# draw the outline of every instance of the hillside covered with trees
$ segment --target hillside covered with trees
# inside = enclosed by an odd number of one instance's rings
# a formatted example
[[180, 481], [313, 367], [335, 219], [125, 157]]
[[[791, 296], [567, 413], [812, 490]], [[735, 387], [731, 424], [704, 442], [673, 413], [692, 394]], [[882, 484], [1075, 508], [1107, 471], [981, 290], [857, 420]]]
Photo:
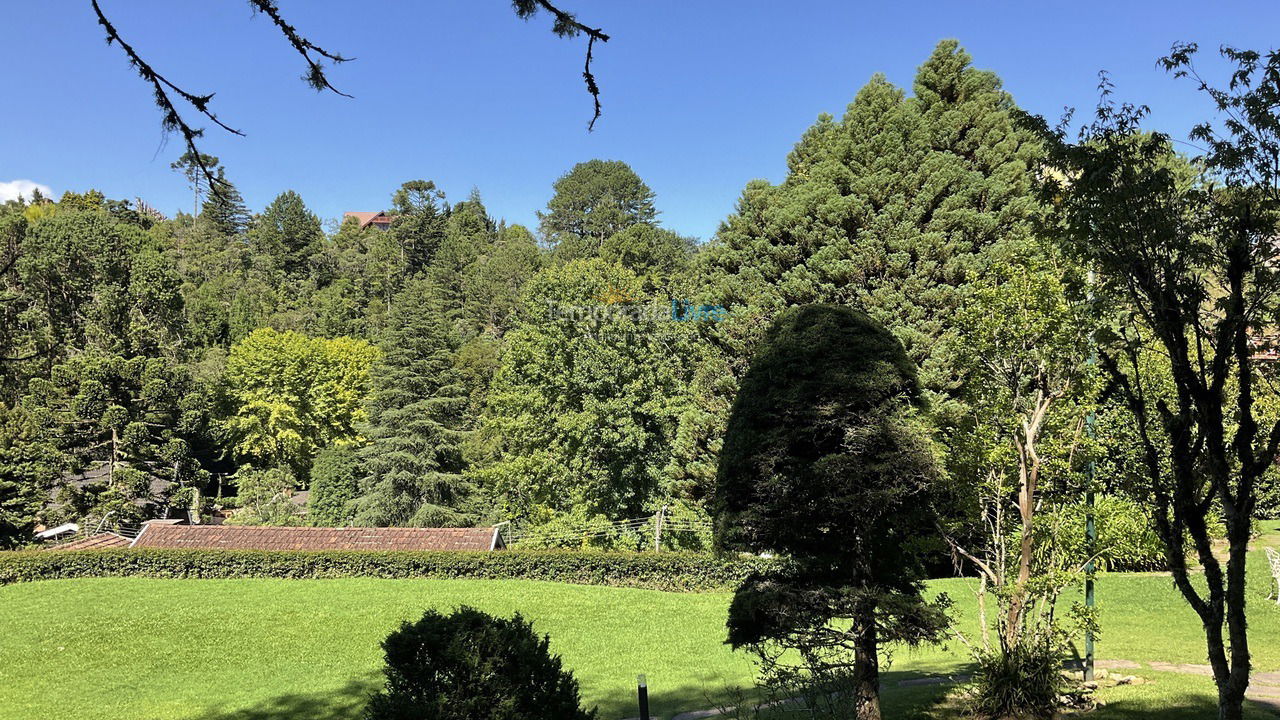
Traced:
[[[1045, 212], [1033, 175], [1045, 151], [994, 74], [977, 69], [954, 42], [941, 43], [907, 90], [874, 76], [838, 118], [822, 115], [794, 146], [784, 182], [750, 181], [716, 235], [703, 243], [662, 226], [660, 200], [625, 162], [589, 159], [566, 171], [533, 229], [490, 216], [479, 191], [454, 201], [425, 179], [388, 189], [389, 226], [322, 220], [290, 189], [253, 213], [215, 158], [185, 156], [173, 166], [193, 186], [193, 210], [167, 218], [140, 200], [110, 199], [95, 191], [23, 199], [0, 208], [0, 543], [28, 543], [33, 528], [71, 520], [124, 527], [154, 516], [234, 510], [233, 523], [459, 526], [509, 521], [522, 532], [563, 539], [563, 530], [666, 513], [704, 523], [731, 404], [764, 331], [788, 307], [819, 303], [855, 307], [891, 330], [918, 368], [924, 410], [953, 497], [947, 526], [958, 546], [981, 535], [986, 509], [1017, 487], [1020, 414], [1038, 412], [1036, 469], [1049, 518], [1061, 516], [1054, 493], [1077, 497], [1086, 459], [1105, 465], [1110, 490], [1123, 487], [1131, 470], [1123, 451], [1103, 458], [1079, 429], [1087, 411], [1097, 411], [1099, 431], [1123, 442], [1134, 432], [1087, 366], [1086, 336], [1101, 322], [1083, 305], [1084, 271], [1040, 238]], [[1131, 519], [1132, 508], [1117, 496], [1100, 507]], [[1050, 385], [1051, 401], [1032, 408], [1027, 399]], [[210, 188], [200, 166], [215, 166], [222, 182]], [[673, 536], [668, 542], [703, 545], [707, 538]]]

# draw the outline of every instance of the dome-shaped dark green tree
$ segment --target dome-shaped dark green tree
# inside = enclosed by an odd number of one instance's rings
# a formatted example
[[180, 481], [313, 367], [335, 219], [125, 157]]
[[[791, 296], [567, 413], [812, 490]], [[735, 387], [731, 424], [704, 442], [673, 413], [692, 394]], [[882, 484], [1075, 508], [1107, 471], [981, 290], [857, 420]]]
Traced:
[[776, 662], [772, 649], [798, 648], [807, 665], [813, 683], [841, 682], [858, 718], [878, 718], [878, 642], [934, 640], [945, 626], [945, 604], [923, 600], [923, 553], [937, 535], [933, 504], [938, 475], [928, 437], [915, 417], [920, 402], [915, 370], [896, 337], [863, 313], [839, 306], [809, 305], [782, 312], [769, 331], [744, 378], [732, 410], [718, 472], [714, 504], [718, 543], [722, 549], [775, 554], [785, 559], [781, 568], [753, 575], [738, 589], [729, 613], [729, 641], [735, 646], [750, 646]]
[[571, 672], [563, 669], [559, 656], [550, 653], [548, 636], [539, 637], [519, 614], [507, 620], [464, 606], [448, 616], [430, 609], [416, 623], [405, 622], [382, 643], [387, 660], [385, 690], [371, 698], [364, 715], [365, 720], [595, 720], [596, 712], [581, 709], [578, 684]]

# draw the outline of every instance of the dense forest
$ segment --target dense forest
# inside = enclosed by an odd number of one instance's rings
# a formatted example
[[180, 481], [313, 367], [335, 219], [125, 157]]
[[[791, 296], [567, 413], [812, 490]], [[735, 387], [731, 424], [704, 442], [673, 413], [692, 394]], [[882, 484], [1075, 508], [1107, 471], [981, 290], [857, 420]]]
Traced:
[[[1079, 431], [1086, 411], [1096, 411], [1100, 435], [1121, 441], [1130, 430], [1088, 363], [1088, 336], [1100, 320], [1083, 298], [1084, 272], [1039, 237], [1044, 211], [1032, 177], [1044, 148], [1016, 119], [1017, 108], [995, 75], [975, 68], [954, 42], [943, 42], [921, 67], [909, 91], [873, 76], [839, 119], [822, 114], [790, 153], [784, 182], [751, 181], [714, 237], [701, 243], [662, 226], [659, 199], [625, 162], [590, 159], [563, 174], [535, 229], [491, 217], [479, 191], [453, 201], [428, 180], [411, 180], [390, 192], [386, 227], [350, 217], [329, 227], [288, 189], [259, 212], [250, 212], [216, 158], [184, 156], [174, 167], [192, 185], [193, 209], [168, 218], [141, 201], [110, 199], [93, 190], [10, 202], [0, 210], [0, 542], [22, 545], [35, 527], [72, 520], [126, 527], [156, 515], [229, 513], [231, 523], [458, 526], [509, 521], [529, 537], [666, 512], [695, 524], [704, 520], [730, 404], [764, 329], [789, 306], [824, 303], [856, 307], [891, 329], [917, 364], [938, 449], [956, 496], [955, 537], [964, 537], [985, 503], [1016, 486], [1019, 419], [1040, 390], [1037, 469], [1050, 518], [1076, 510], [1052, 506], [1057, 488], [1077, 493], [1084, 459], [1099, 463], [1109, 488], [1125, 484], [1133, 443], [1092, 441]], [[1133, 513], [1119, 495], [1103, 498], [1103, 512]], [[199, 164], [215, 166], [224, 182], [208, 188]]]

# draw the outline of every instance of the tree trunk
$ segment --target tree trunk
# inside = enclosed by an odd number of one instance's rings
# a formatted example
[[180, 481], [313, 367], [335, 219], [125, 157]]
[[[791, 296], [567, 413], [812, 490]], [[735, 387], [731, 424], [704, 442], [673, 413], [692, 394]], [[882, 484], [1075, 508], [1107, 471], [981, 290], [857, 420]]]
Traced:
[[1245, 586], [1248, 543], [1251, 526], [1250, 517], [1239, 517], [1239, 509], [1235, 508], [1235, 518], [1228, 517], [1229, 552], [1226, 575], [1225, 610], [1230, 657], [1230, 671], [1225, 683], [1219, 682], [1220, 716], [1223, 720], [1239, 720], [1242, 716], [1242, 703], [1250, 681], [1251, 661], [1247, 631]]
[[1036, 447], [1039, 432], [1052, 402], [1058, 395], [1038, 393], [1033, 412], [1022, 421], [1022, 436], [1014, 435], [1013, 442], [1018, 454], [1019, 470], [1019, 485], [1018, 506], [1022, 529], [1017, 579], [1006, 616], [1003, 640], [1004, 649], [1015, 647], [1022, 635], [1024, 613], [1027, 600], [1027, 585], [1030, 579], [1034, 554], [1034, 518], [1038, 485], [1038, 477], [1041, 463]]
[[1235, 693], [1226, 687], [1219, 690], [1219, 711], [1217, 716], [1219, 720], [1243, 720], [1243, 693]]
[[855, 621], [854, 634], [855, 656], [854, 660], [855, 678], [855, 704], [856, 720], [882, 720], [879, 701], [879, 682], [878, 645], [875, 619], [874, 606], [869, 604], [861, 608]]

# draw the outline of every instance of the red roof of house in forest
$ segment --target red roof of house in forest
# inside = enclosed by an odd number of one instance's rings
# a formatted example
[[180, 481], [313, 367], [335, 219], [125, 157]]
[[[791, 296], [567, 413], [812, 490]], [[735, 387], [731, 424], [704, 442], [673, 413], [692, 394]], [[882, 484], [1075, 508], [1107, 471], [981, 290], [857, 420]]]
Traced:
[[389, 226], [392, 221], [392, 217], [383, 212], [353, 211], [348, 211], [344, 213], [344, 219], [350, 217], [356, 218], [361, 229], [367, 228], [371, 225], [384, 226]]
[[115, 533], [109, 532], [103, 532], [69, 542], [48, 547], [49, 550], [95, 550], [130, 547], [131, 540]]
[[496, 528], [351, 528], [182, 525], [153, 524], [147, 524], [132, 546], [138, 548], [236, 549], [275, 550], [360, 550], [487, 551], [505, 547]]

